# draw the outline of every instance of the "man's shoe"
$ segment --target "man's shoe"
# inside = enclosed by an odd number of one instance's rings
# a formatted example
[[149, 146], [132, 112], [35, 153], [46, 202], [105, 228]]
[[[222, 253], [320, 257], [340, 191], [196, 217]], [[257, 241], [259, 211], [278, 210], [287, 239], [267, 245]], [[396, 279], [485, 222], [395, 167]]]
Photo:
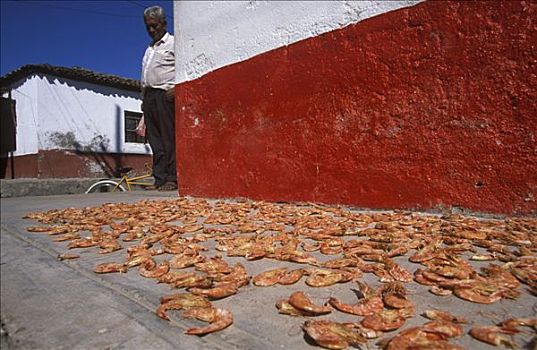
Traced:
[[177, 184], [172, 182], [166, 182], [166, 183], [162, 185], [157, 189], [160, 191], [170, 191], [177, 190]]
[[161, 186], [153, 184], [154, 185], [151, 185], [145, 186], [145, 189], [148, 190], [156, 190], [160, 189]]

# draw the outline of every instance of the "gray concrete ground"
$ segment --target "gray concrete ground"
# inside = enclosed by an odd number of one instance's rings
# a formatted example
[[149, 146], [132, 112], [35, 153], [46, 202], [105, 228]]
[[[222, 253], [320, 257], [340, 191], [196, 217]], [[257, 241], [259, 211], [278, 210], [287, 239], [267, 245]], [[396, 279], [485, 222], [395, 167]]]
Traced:
[[[301, 326], [305, 319], [278, 314], [274, 305], [277, 300], [299, 290], [305, 291], [319, 304], [334, 295], [350, 301], [354, 296], [348, 284], [339, 284], [326, 288], [313, 288], [306, 286], [303, 280], [294, 285], [262, 288], [249, 285], [240, 289], [237, 295], [213, 302], [216, 306], [232, 310], [235, 324], [225, 330], [202, 337], [184, 335], [186, 328], [202, 325], [197, 321], [180, 319], [179, 313], [171, 312], [172, 322], [165, 321], [154, 315], [161, 295], [173, 293], [169, 286], [141, 277], [134, 268], [127, 273], [98, 275], [92, 272], [94, 265], [102, 262], [120, 260], [126, 255], [124, 250], [102, 256], [94, 249], [75, 249], [80, 255], [80, 259], [59, 261], [57, 255], [66, 251], [66, 243], [54, 243], [49, 235], [27, 233], [24, 227], [36, 225], [35, 221], [21, 218], [28, 212], [75, 207], [97, 206], [104, 203], [135, 202], [144, 199], [166, 200], [177, 196], [174, 192], [138, 191], [122, 193], [61, 195], [1, 198], [1, 293], [2, 349], [268, 349], [318, 349], [305, 339]], [[504, 300], [490, 305], [475, 304], [453, 297], [437, 297], [428, 292], [427, 287], [412, 282], [407, 287], [412, 301], [416, 304], [418, 314], [407, 322], [404, 328], [425, 323], [426, 319], [418, 315], [428, 308], [439, 308], [468, 318], [470, 322], [465, 328], [465, 335], [451, 341], [468, 349], [491, 349], [496, 348], [474, 340], [467, 334], [473, 324], [493, 324], [508, 317], [536, 317], [537, 311], [536, 299], [523, 287], [521, 296], [516, 300]], [[270, 268], [292, 265], [298, 267], [303, 265], [266, 259], [248, 262], [241, 258], [225, 258], [229, 263], [242, 262], [249, 274], [254, 275]], [[533, 334], [528, 328], [515, 338], [528, 349], [535, 345], [529, 345]], [[360, 317], [339, 313], [334, 313], [320, 319], [333, 319], [341, 321], [358, 321]], [[409, 263], [407, 257], [395, 260], [413, 273], [420, 265]], [[377, 277], [365, 273], [363, 280], [373, 284], [378, 283]], [[376, 349], [375, 341], [369, 341], [368, 348]], [[391, 337], [394, 333], [388, 333], [381, 338]], [[214, 250], [206, 255], [215, 255]]]

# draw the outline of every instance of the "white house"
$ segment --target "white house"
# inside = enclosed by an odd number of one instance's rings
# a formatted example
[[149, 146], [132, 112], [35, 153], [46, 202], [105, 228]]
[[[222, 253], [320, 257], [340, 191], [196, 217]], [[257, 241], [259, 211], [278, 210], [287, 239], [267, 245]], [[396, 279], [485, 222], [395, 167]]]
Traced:
[[[142, 114], [139, 81], [106, 74], [102, 74], [78, 67], [69, 68], [46, 65], [26, 65], [0, 78], [0, 86], [2, 93], [2, 140], [2, 161], [1, 176], [7, 178], [16, 177], [51, 178], [112, 176], [118, 167], [143, 168], [143, 163], [151, 161], [151, 149], [134, 131]], [[14, 144], [9, 145], [10, 133], [14, 130], [9, 130], [12, 118], [16, 120]]]

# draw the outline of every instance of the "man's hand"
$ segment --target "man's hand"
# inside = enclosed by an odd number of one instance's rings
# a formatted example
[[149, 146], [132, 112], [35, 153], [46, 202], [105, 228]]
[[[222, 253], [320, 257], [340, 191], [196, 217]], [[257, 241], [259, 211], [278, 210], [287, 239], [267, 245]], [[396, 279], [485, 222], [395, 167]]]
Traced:
[[175, 94], [175, 87], [173, 87], [171, 88], [166, 91], [166, 96], [167, 100], [171, 102], [172, 101], [174, 100]]

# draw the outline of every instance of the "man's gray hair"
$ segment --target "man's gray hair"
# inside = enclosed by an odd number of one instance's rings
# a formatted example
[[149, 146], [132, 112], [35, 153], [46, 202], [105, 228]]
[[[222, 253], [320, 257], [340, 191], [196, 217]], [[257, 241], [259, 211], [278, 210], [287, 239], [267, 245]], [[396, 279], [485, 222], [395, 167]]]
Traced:
[[146, 8], [144, 11], [144, 17], [147, 18], [151, 18], [156, 19], [162, 22], [166, 23], [166, 16], [164, 11], [162, 7], [158, 6], [153, 6]]

